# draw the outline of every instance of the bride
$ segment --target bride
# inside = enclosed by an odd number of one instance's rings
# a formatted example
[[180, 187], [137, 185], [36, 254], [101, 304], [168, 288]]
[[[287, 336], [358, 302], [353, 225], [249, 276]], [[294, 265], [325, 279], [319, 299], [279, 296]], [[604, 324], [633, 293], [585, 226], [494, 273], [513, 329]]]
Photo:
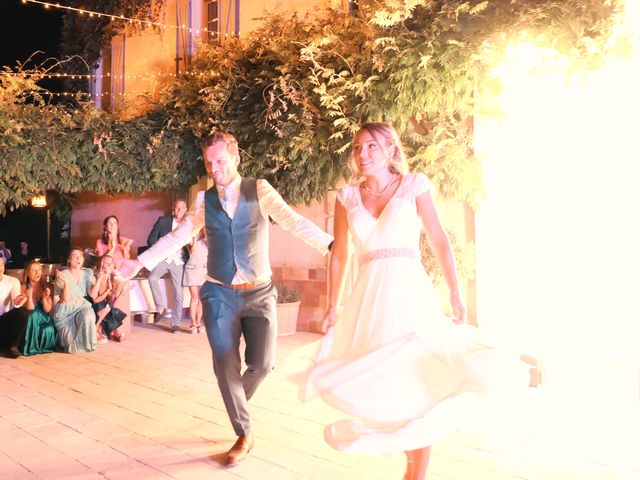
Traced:
[[[362, 181], [341, 188], [335, 204], [334, 229], [335, 240], [329, 265], [329, 307], [323, 322], [324, 339], [303, 387], [303, 396], [319, 395], [330, 405], [352, 417], [325, 427], [325, 440], [338, 450], [378, 455], [404, 452], [407, 459], [406, 480], [422, 480], [426, 474], [431, 444], [453, 429], [466, 397], [487, 391], [491, 376], [487, 368], [495, 350], [480, 340], [475, 328], [464, 324], [466, 315], [451, 247], [436, 210], [433, 185], [424, 174], [410, 174], [397, 131], [388, 123], [366, 123], [355, 135], [352, 146], [352, 162]], [[432, 284], [421, 263], [419, 241], [421, 227], [425, 231], [449, 289], [453, 320], [444, 316]], [[349, 242], [354, 246], [359, 265], [357, 279], [343, 310], [337, 309], [348, 262]]]

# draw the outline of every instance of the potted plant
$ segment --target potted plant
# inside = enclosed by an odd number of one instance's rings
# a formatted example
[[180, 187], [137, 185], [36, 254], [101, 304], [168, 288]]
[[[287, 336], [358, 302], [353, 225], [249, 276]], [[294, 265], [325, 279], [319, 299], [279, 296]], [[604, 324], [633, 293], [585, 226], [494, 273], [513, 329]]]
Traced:
[[299, 293], [297, 289], [280, 284], [276, 287], [278, 292], [277, 309], [278, 331], [278, 336], [291, 335], [296, 334], [297, 320], [300, 306]]

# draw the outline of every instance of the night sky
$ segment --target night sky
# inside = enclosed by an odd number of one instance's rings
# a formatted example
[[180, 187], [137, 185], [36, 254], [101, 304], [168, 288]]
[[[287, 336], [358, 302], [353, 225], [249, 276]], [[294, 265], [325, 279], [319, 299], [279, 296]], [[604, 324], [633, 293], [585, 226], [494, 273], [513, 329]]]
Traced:
[[43, 6], [29, 3], [23, 5], [20, 0], [0, 0], [0, 66], [15, 66], [18, 61], [25, 62], [33, 52], [40, 51], [45, 52], [35, 57], [36, 63], [40, 63], [49, 57], [60, 58], [59, 47], [60, 30], [62, 23], [62, 12], [56, 9], [45, 10]]
[[[0, 67], [8, 66], [13, 68], [19, 62], [25, 62], [33, 52], [43, 51], [33, 59], [36, 65], [51, 57], [60, 58], [59, 43], [62, 13], [56, 10], [45, 10], [43, 6], [34, 4], [22, 4], [20, 0], [0, 0]], [[12, 251], [16, 252], [21, 241], [28, 241], [31, 255], [46, 257], [46, 209], [38, 209], [31, 207], [23, 207], [0, 217], [0, 240], [4, 240]], [[46, 82], [42, 82], [42, 86], [52, 91], [61, 91], [61, 82], [55, 80]], [[15, 266], [10, 263], [7, 267]]]

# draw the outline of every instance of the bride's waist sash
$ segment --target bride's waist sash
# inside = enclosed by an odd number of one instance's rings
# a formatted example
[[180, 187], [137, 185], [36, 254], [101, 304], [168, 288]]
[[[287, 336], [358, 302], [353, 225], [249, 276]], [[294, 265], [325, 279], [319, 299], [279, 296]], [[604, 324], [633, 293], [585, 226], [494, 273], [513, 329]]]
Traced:
[[408, 248], [388, 248], [372, 250], [364, 254], [359, 257], [359, 264], [361, 267], [372, 261], [388, 258], [399, 258], [397, 257], [416, 259], [420, 259], [420, 253], [415, 249], [406, 247]]

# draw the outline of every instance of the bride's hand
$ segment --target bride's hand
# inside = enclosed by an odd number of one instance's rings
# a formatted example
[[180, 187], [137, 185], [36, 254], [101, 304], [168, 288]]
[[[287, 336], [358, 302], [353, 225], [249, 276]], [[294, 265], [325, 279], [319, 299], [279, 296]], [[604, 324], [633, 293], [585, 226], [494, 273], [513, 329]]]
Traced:
[[450, 296], [450, 300], [454, 318], [453, 319], [454, 323], [459, 324], [464, 324], [466, 321], [466, 309], [464, 304], [461, 298], [459, 291], [457, 289], [451, 292]]
[[337, 318], [337, 311], [336, 307], [329, 307], [324, 317], [321, 325], [321, 329], [322, 333], [327, 333], [328, 330], [335, 325]]

